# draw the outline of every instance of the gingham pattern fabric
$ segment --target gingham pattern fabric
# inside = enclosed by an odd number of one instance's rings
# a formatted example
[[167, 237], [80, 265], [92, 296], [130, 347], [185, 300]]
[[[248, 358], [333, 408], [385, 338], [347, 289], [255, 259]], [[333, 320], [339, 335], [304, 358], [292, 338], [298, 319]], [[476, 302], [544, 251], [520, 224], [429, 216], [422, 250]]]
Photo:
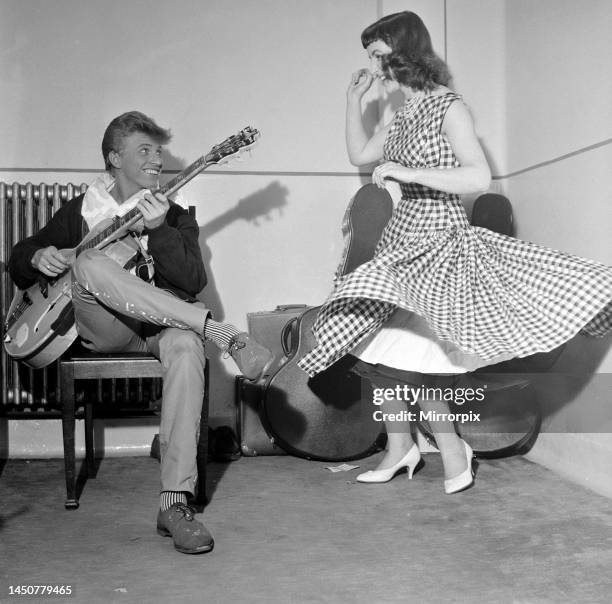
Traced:
[[[329, 366], [384, 323], [397, 306], [424, 317], [438, 338], [451, 341], [466, 353], [477, 354], [486, 360], [505, 354], [521, 357], [553, 349], [580, 332], [600, 337], [612, 329], [612, 267], [469, 225], [459, 197], [417, 185], [402, 185], [403, 196], [382, 236], [373, 259], [348, 275], [336, 279], [334, 290], [322, 308], [313, 327], [318, 345], [300, 360], [299, 366], [312, 376]], [[445, 95], [413, 98], [397, 113], [385, 145], [385, 159], [412, 167], [451, 168], [459, 165], [450, 146], [441, 133], [442, 120], [450, 104], [460, 98], [452, 92]]]

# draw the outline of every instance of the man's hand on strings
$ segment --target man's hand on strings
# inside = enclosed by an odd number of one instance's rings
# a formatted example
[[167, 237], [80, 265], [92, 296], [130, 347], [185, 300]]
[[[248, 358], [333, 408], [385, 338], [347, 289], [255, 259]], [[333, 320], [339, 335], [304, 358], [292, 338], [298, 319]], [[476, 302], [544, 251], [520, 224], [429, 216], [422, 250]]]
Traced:
[[144, 225], [146, 229], [151, 230], [160, 226], [165, 220], [166, 215], [169, 209], [169, 202], [166, 196], [159, 193], [146, 193], [143, 199], [137, 204], [143, 216]]

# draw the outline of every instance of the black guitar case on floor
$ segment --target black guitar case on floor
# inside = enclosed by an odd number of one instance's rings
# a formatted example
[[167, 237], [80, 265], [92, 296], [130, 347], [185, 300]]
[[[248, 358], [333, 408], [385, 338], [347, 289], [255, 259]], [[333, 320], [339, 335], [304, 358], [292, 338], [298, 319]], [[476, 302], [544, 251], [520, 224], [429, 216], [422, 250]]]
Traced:
[[277, 444], [290, 454], [313, 460], [330, 461], [346, 461], [365, 457], [384, 448], [386, 441], [382, 423], [374, 420], [372, 414], [372, 391], [368, 383], [350, 370], [351, 361], [341, 360], [325, 371], [312, 378], [297, 366], [297, 361], [315, 345], [312, 327], [320, 307], [313, 307], [288, 323], [281, 336], [287, 360], [277, 371], [266, 380], [262, 397], [261, 415], [262, 423]]
[[[313, 307], [287, 323], [280, 338], [283, 349], [283, 363], [264, 383], [259, 413], [264, 428], [274, 443], [293, 455], [315, 460], [340, 461], [359, 459], [383, 448], [387, 442], [383, 424], [372, 419], [372, 393], [370, 384], [349, 370], [352, 361], [342, 360], [312, 379], [297, 366], [297, 361], [316, 344], [311, 330], [320, 307]], [[343, 220], [342, 229], [345, 239], [345, 247], [338, 271], [341, 275], [349, 273], [362, 263], [370, 259], [393, 210], [393, 202], [388, 192], [369, 183], [358, 190], [349, 204]]]

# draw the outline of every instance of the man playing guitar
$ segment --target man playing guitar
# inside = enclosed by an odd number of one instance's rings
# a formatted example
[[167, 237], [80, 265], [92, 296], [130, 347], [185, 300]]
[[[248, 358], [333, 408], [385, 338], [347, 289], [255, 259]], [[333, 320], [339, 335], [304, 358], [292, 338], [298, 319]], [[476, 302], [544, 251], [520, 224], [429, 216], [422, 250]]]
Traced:
[[[157, 523], [158, 533], [173, 538], [176, 549], [183, 553], [203, 553], [212, 550], [214, 542], [204, 525], [194, 519], [194, 510], [187, 505], [187, 495], [194, 492], [197, 478], [196, 451], [204, 388], [204, 340], [211, 341], [234, 359], [241, 373], [250, 379], [258, 379], [273, 360], [271, 353], [233, 325], [213, 321], [209, 311], [194, 298], [206, 285], [206, 276], [198, 241], [199, 229], [195, 220], [189, 213], [156, 191], [162, 166], [162, 149], [170, 141], [170, 132], [160, 127], [150, 118], [140, 112], [127, 112], [112, 120], [103, 136], [102, 149], [106, 172], [89, 187], [86, 193], [76, 197], [55, 213], [49, 223], [36, 234], [15, 245], [9, 263], [10, 274], [17, 287], [24, 289], [41, 279], [52, 280], [72, 270], [72, 298], [77, 330], [84, 346], [97, 352], [150, 352], [160, 359], [164, 369], [160, 431], [161, 459], [161, 500]], [[137, 258], [125, 265], [104, 250], [86, 249], [72, 262], [60, 250], [75, 247], [95, 224], [129, 207], [137, 207], [142, 217], [120, 243]]]

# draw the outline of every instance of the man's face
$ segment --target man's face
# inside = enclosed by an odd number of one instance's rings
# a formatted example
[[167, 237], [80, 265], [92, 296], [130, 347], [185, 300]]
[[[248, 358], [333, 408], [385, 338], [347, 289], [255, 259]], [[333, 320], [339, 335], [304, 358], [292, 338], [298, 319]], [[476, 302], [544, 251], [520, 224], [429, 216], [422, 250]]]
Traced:
[[162, 146], [146, 134], [139, 132], [134, 132], [123, 139], [123, 144], [121, 150], [117, 152], [117, 162], [114, 173], [124, 193], [129, 196], [144, 188], [153, 190], [157, 188], [159, 176], [162, 169]]

